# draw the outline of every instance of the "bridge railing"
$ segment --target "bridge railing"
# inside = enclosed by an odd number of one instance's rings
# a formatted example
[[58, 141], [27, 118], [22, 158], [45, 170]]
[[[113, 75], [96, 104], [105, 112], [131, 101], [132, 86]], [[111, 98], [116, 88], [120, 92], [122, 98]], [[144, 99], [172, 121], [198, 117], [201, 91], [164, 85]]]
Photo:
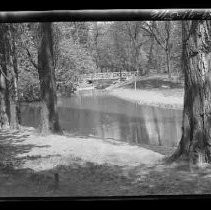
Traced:
[[80, 76], [80, 80], [91, 80], [108, 79], [119, 79], [120, 77], [123, 78], [129, 78], [135, 76], [137, 76], [137, 72], [120, 72], [122, 73], [118, 72], [111, 72], [107, 73], [98, 73], [88, 74], [84, 74]]

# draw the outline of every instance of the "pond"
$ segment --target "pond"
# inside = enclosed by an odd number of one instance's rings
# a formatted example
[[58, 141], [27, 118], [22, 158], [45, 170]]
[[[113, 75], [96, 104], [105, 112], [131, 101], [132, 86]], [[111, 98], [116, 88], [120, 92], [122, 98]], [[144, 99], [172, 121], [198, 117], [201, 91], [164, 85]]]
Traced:
[[[69, 97], [59, 97], [58, 100], [59, 118], [61, 126], [64, 130], [77, 136], [90, 137], [92, 136], [103, 139], [111, 139], [136, 144], [143, 144], [165, 146], [169, 147], [176, 146], [181, 136], [182, 112], [181, 110], [167, 109], [150, 106], [145, 106], [134, 103], [109, 95], [109, 92], [93, 90], [85, 92]], [[38, 128], [40, 119], [40, 107], [31, 103], [21, 105], [22, 121], [22, 125]]]

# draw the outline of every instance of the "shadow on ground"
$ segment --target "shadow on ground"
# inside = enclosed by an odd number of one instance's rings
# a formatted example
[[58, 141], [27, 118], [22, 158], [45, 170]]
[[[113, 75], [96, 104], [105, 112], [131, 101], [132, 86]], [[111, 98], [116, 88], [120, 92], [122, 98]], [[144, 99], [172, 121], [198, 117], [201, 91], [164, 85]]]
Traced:
[[39, 146], [31, 144], [24, 145], [18, 144], [18, 145], [14, 143], [19, 143], [25, 141], [29, 136], [29, 134], [21, 134], [20, 131], [16, 131], [4, 130], [5, 131], [0, 131], [0, 157], [1, 161], [4, 165], [5, 166], [10, 165], [14, 165], [16, 166], [21, 162], [22, 158], [18, 158], [17, 155], [24, 153], [28, 153], [32, 148], [37, 147], [49, 147], [49, 145]]
[[[155, 88], [168, 89], [183, 88], [184, 86], [182, 82], [169, 81], [162, 78], [146, 78], [148, 79], [144, 80], [137, 81], [136, 85], [137, 89], [151, 89]], [[126, 88], [134, 88], [134, 82], [124, 86]]]
[[[9, 132], [0, 132], [0, 158], [1, 162], [0, 167], [0, 197], [26, 197], [31, 196], [35, 197], [50, 196], [68, 196], [72, 197], [77, 196], [129, 196], [183, 194], [202, 194], [211, 193], [211, 174], [210, 176], [211, 169], [210, 165], [205, 168], [197, 168], [184, 163], [175, 163], [170, 165], [166, 165], [162, 163], [155, 165], [141, 165], [134, 167], [123, 167], [105, 164], [103, 165], [97, 165], [89, 162], [82, 164], [78, 164], [75, 162], [68, 166], [59, 165], [49, 170], [37, 172], [30, 169], [17, 169], [14, 167], [20, 163], [17, 161], [24, 161], [16, 159], [16, 155], [22, 153], [30, 151], [36, 145], [17, 145], [13, 144], [13, 141], [21, 141], [29, 137], [26, 135], [20, 135], [19, 133]], [[28, 158], [41, 158], [38, 156]], [[11, 164], [7, 164], [10, 160]], [[44, 158], [51, 158], [49, 156]]]
[[[16, 157], [20, 154], [27, 153], [35, 147], [49, 147], [48, 145], [40, 146], [35, 145], [31, 144], [26, 145], [16, 144], [15, 143], [19, 142], [19, 143], [27, 139], [30, 136], [26, 134], [21, 134], [20, 131], [2, 130], [0, 132], [0, 191], [0, 197], [27, 196], [40, 196], [39, 190], [37, 190], [37, 181], [34, 180], [38, 180], [41, 178], [35, 179], [33, 178], [41, 175], [36, 173], [31, 169], [17, 169], [20, 164], [27, 159], [38, 159], [42, 157], [39, 156], [27, 157]], [[42, 158], [50, 158], [48, 156]], [[46, 182], [46, 176], [45, 179]]]

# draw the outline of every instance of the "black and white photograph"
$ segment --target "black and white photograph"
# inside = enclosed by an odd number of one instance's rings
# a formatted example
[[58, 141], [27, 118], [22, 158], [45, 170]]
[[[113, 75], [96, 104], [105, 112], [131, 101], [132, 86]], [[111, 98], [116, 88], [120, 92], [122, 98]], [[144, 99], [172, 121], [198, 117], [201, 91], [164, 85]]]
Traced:
[[211, 9], [172, 9], [123, 10], [100, 10], [45, 12], [0, 12], [0, 198], [29, 198], [44, 197], [90, 198], [131, 197], [185, 195], [211, 195], [211, 20]]

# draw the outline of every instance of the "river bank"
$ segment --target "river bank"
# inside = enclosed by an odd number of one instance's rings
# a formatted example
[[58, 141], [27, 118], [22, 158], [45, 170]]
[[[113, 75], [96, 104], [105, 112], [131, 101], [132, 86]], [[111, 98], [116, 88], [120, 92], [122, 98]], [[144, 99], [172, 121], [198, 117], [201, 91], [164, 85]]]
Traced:
[[146, 166], [152, 166], [161, 161], [164, 156], [156, 152], [134, 145], [130, 145], [126, 143], [109, 140], [104, 140], [93, 138], [82, 138], [69, 135], [60, 136], [54, 135], [41, 136], [36, 129], [32, 128], [21, 127], [20, 131], [10, 130], [1, 130], [0, 135], [0, 154], [1, 158], [0, 165], [0, 185], [1, 183], [0, 194], [1, 197], [14, 196], [87, 196], [95, 196], [124, 195], [125, 188], [129, 186], [131, 179], [127, 175], [132, 170], [141, 165]]
[[184, 93], [183, 82], [179, 82], [176, 80], [169, 79], [166, 75], [152, 75], [150, 76], [146, 76], [136, 81], [136, 90], [135, 87], [135, 81], [133, 80], [124, 82], [117, 85], [112, 86], [106, 89], [111, 95], [133, 102], [144, 105], [153, 106], [170, 109], [176, 109], [183, 110], [183, 103]]
[[[16, 133], [16, 137], [21, 137], [27, 136], [27, 138], [23, 138], [22, 141], [16, 140], [12, 140], [12, 144], [16, 146], [21, 146], [33, 145], [33, 147], [29, 150], [17, 155], [17, 158], [26, 159], [24, 162], [19, 165], [20, 168], [30, 168], [36, 171], [48, 170], [53, 168], [59, 165], [68, 165], [76, 160], [81, 160], [76, 162], [82, 164], [86, 162], [92, 162], [98, 165], [108, 164], [126, 167], [130, 166], [136, 166], [140, 164], [148, 164], [146, 165], [155, 164], [159, 160], [163, 159], [163, 155], [148, 149], [143, 148], [136, 145], [131, 145], [125, 142], [119, 142], [112, 140], [105, 140], [99, 138], [83, 137], [79, 137], [68, 134], [62, 136], [56, 135], [41, 136], [36, 129], [30, 128], [31, 129], [24, 128], [21, 133], [17, 134]], [[32, 157], [38, 157], [39, 161]], [[42, 164], [40, 164], [40, 160], [42, 160]], [[51, 157], [49, 159], [45, 157]], [[30, 157], [29, 159], [26, 158]]]
[[183, 108], [183, 90], [180, 89], [176, 90], [139, 90], [141, 89], [136, 90], [124, 88], [118, 88], [110, 90], [109, 89], [109, 94], [120, 98], [126, 100], [133, 102], [144, 105], [160, 107], [161, 108], [182, 110]]
[[210, 174], [211, 168], [208, 166], [199, 170], [186, 164], [176, 163], [167, 166], [162, 160], [164, 156], [160, 154], [138, 146], [132, 146], [122, 142], [102, 141], [99, 139], [91, 139], [77, 138], [73, 136], [60, 136], [56, 135], [40, 136], [35, 129], [21, 128], [21, 131], [1, 130], [0, 135], [0, 160], [0, 197], [7, 197], [13, 196], [18, 197], [66, 196], [70, 197], [79, 196], [130, 196], [153, 195], [188, 194], [195, 194], [210, 193]]

